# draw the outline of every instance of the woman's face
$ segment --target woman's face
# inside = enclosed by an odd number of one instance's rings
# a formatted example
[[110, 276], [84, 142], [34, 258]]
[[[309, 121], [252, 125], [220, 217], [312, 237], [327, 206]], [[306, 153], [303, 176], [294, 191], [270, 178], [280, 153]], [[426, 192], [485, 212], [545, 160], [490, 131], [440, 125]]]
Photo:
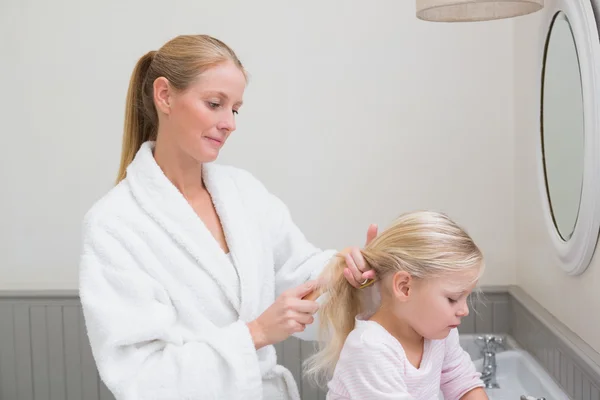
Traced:
[[[246, 85], [246, 78], [242, 71], [232, 62], [224, 62], [204, 71], [189, 87], [182, 91], [173, 91], [171, 87], [161, 95], [159, 84], [157, 97], [164, 115], [160, 123], [165, 125], [164, 131], [168, 136], [168, 140], [193, 159], [201, 163], [214, 161], [231, 133], [236, 129], [235, 117], [241, 107], [243, 95]], [[155, 83], [155, 91], [158, 89]]]

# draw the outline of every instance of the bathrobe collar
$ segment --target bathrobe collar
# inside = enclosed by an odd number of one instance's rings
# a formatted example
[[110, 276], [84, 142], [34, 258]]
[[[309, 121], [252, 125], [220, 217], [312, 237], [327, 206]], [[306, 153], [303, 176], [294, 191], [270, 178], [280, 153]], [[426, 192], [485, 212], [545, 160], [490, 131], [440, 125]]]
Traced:
[[223, 227], [224, 232], [240, 281], [240, 292], [235, 291], [231, 280], [224, 271], [232, 265], [214, 237], [181, 193], [164, 174], [154, 159], [153, 152], [155, 142], [150, 141], [143, 144], [127, 170], [127, 180], [136, 199], [148, 215], [165, 229], [170, 236], [195, 259], [199, 267], [205, 270], [215, 281], [203, 283], [218, 285], [242, 319], [254, 319], [259, 310], [251, 309], [252, 304], [257, 304], [250, 299], [258, 297], [259, 288], [245, 283], [249, 281], [249, 274], [257, 270], [254, 264], [261, 258], [254, 253], [261, 247], [255, 243], [259, 239], [248, 234], [249, 217], [243, 205], [233, 177], [217, 165], [203, 164], [203, 179], [210, 194]]

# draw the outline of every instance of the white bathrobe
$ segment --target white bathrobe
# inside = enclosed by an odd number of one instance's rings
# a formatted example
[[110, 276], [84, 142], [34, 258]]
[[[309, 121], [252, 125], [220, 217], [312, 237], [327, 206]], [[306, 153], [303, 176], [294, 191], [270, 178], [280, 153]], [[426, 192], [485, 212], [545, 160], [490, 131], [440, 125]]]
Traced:
[[235, 168], [212, 163], [203, 166], [204, 179], [222, 223], [230, 251], [229, 258], [181, 194], [170, 182], [156, 163], [152, 153], [154, 142], [146, 142], [127, 170], [127, 177], [94, 205], [85, 216], [83, 227], [83, 247], [80, 269], [80, 293], [90, 344], [102, 379], [118, 400], [263, 399], [263, 387], [269, 387], [271, 392], [281, 390], [280, 399], [299, 400], [298, 390], [291, 373], [277, 363], [274, 347], [268, 346], [256, 351], [246, 323], [255, 319], [284, 291], [316, 277], [334, 254], [334, 250], [323, 251], [310, 244], [294, 224], [285, 205], [248, 172]]

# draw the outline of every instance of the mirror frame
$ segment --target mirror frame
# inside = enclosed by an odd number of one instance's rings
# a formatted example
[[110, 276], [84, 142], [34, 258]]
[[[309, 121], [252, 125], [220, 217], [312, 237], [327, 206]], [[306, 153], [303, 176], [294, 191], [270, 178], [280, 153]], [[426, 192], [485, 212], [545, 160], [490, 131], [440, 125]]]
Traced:
[[[600, 230], [600, 98], [600, 40], [593, 9], [590, 0], [545, 0], [545, 5], [541, 12], [541, 23], [538, 47], [540, 52], [539, 107], [538, 172], [544, 219], [560, 266], [568, 275], [578, 275], [583, 273], [590, 264], [598, 242]], [[584, 145], [583, 176], [578, 216], [570, 240], [563, 240], [555, 224], [548, 192], [543, 149], [543, 90], [546, 52], [549, 36], [558, 12], [564, 13], [571, 27], [577, 53], [582, 84], [584, 123]]]

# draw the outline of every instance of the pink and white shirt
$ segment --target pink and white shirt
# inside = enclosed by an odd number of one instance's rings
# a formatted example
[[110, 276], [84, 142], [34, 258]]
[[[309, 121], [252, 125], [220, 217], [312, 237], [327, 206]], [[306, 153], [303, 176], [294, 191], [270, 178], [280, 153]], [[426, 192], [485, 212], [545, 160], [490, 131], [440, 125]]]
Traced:
[[422, 359], [419, 369], [415, 368], [408, 360], [401, 344], [386, 330], [376, 322], [357, 319], [355, 328], [348, 336], [335, 369], [333, 378], [328, 385], [327, 400], [368, 400], [372, 399], [389, 400], [429, 400], [440, 399], [440, 389], [445, 400], [458, 400], [469, 391], [477, 387], [483, 387], [483, 383], [468, 354], [461, 348], [457, 329], [452, 329], [447, 338], [440, 340], [425, 340]]

